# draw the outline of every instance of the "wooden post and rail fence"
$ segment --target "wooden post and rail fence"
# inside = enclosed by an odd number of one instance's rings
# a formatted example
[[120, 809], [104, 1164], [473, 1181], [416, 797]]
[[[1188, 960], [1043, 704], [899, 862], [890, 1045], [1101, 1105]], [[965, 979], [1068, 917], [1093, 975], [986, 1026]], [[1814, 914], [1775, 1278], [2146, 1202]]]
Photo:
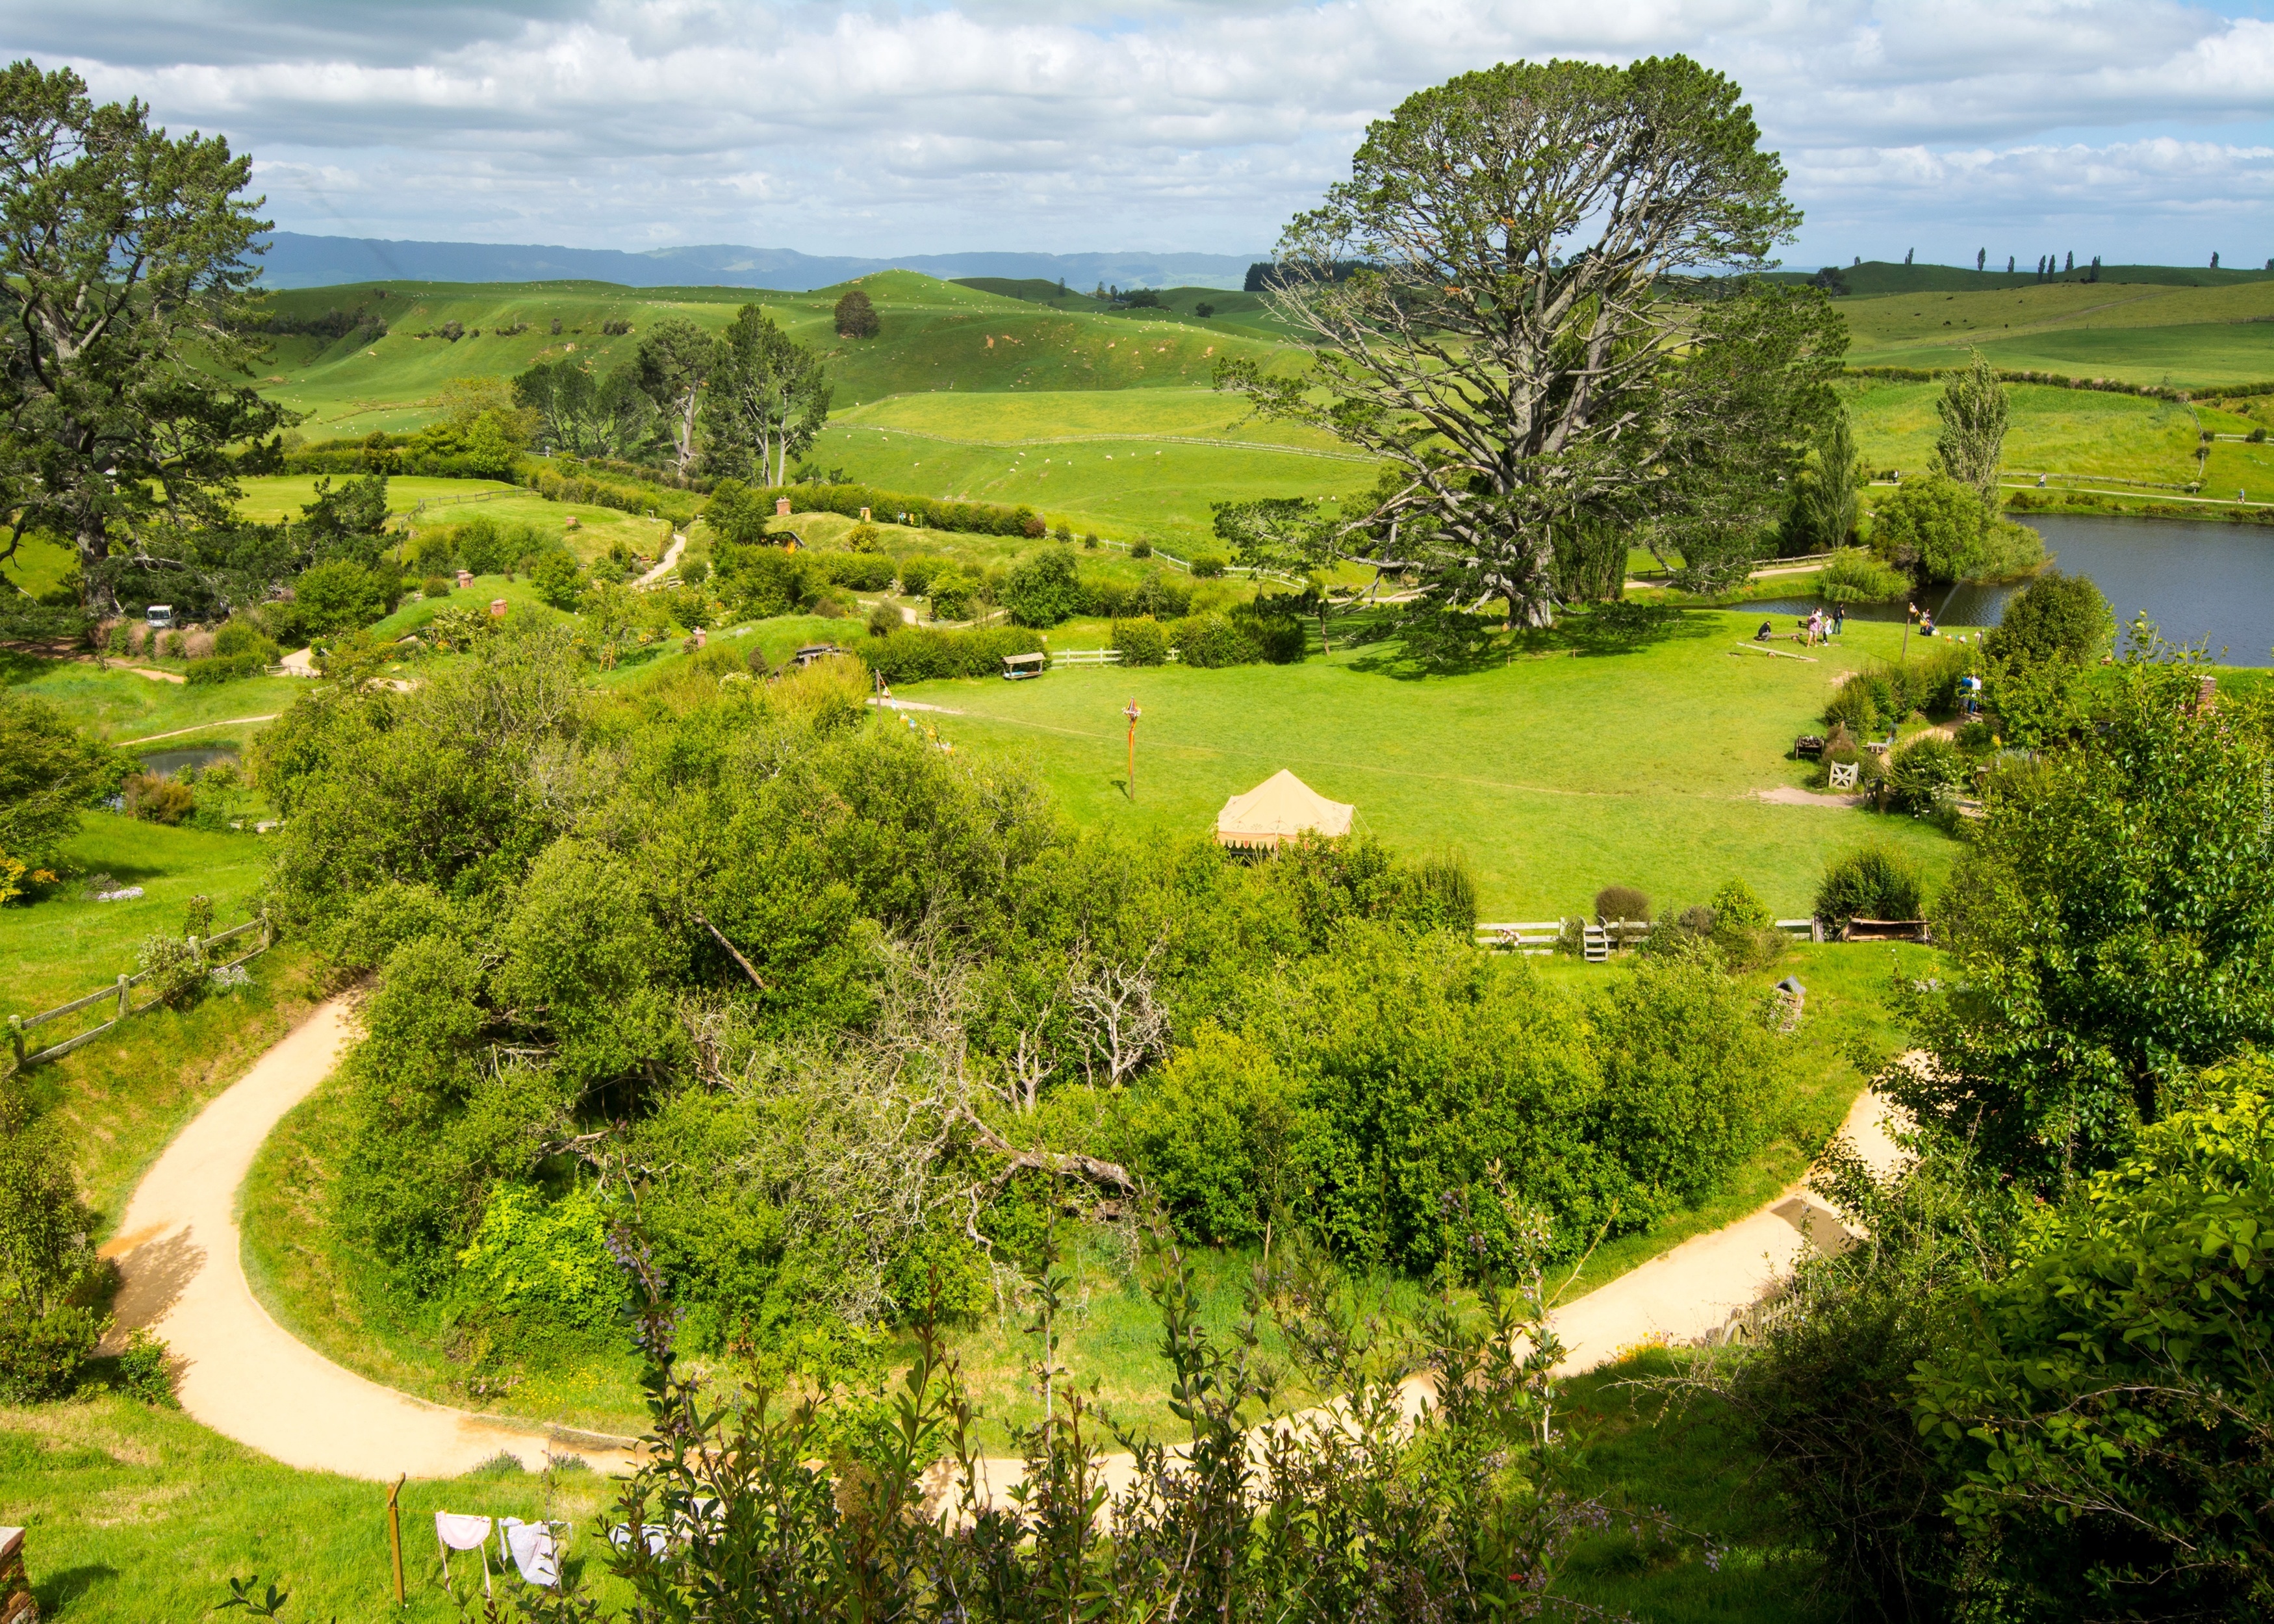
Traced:
[[[1615, 950], [1638, 946], [1655, 927], [1653, 921], [1621, 920], [1600, 921], [1585, 919], [1568, 921], [1560, 918], [1555, 921], [1480, 922], [1475, 927], [1475, 945], [1488, 951], [1507, 951], [1531, 957], [1554, 954], [1571, 924], [1580, 927], [1582, 955], [1588, 962], [1606, 962]], [[1773, 921], [1774, 929], [1815, 942], [1826, 939], [1819, 922], [1811, 919]]]
[[[155, 1008], [160, 1001], [154, 997], [136, 1005], [132, 1000], [134, 988], [147, 980], [147, 972], [120, 974], [113, 985], [44, 1011], [28, 1016], [11, 1015], [8, 1019], [9, 1035], [16, 1067], [19, 1071], [67, 1054], [103, 1034], [127, 1019]], [[237, 957], [209, 966], [209, 972], [238, 966], [274, 944], [274, 930], [265, 914], [204, 938], [187, 938], [194, 959], [203, 966], [213, 948], [257, 931], [258, 944]], [[108, 1019], [61, 1042], [33, 1051], [26, 1035], [41, 1026], [106, 1004], [115, 1006]]]

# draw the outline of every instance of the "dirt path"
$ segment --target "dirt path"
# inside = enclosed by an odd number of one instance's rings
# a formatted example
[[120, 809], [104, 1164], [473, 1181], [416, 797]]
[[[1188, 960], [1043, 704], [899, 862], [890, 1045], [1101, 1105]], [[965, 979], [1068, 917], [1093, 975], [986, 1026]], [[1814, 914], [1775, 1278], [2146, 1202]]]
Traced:
[[332, 1364], [282, 1329], [253, 1297], [242, 1268], [237, 1209], [239, 1191], [257, 1152], [276, 1124], [328, 1075], [351, 1037], [346, 1001], [336, 997], [320, 1006], [184, 1128], [145, 1175], [105, 1255], [117, 1258], [124, 1281], [116, 1310], [121, 1327], [148, 1327], [167, 1341], [180, 1365], [178, 1393], [184, 1410], [200, 1423], [292, 1466], [373, 1479], [458, 1475], [505, 1451], [539, 1470], [547, 1454], [578, 1455], [604, 1472], [627, 1464], [624, 1454], [500, 1424], [397, 1393]]
[[674, 531], [669, 546], [656, 565], [631, 583], [638, 589], [658, 584], [676, 565], [688, 542], [686, 535]]
[[[252, 1296], [242, 1268], [237, 1209], [241, 1188], [260, 1147], [280, 1120], [329, 1075], [352, 1036], [347, 1000], [336, 997], [321, 1005], [184, 1129], [144, 1177], [105, 1255], [117, 1259], [124, 1280], [116, 1307], [120, 1327], [147, 1327], [167, 1340], [181, 1368], [177, 1390], [184, 1410], [203, 1425], [295, 1467], [374, 1479], [457, 1476], [503, 1452], [539, 1470], [548, 1455], [576, 1455], [603, 1473], [629, 1470], [633, 1455], [591, 1435], [530, 1429], [414, 1399], [334, 1365], [281, 1328]], [[1651, 1342], [1693, 1343], [1770, 1291], [1810, 1247], [1846, 1244], [1835, 1215], [1797, 1184], [1744, 1219], [1684, 1243], [1555, 1312], [1552, 1321], [1569, 1350], [1563, 1371], [1578, 1374]], [[1888, 1132], [1886, 1102], [1866, 1092], [1850, 1110], [1842, 1128], [1877, 1172], [1893, 1169], [1899, 1153]], [[1021, 1475], [1019, 1462], [989, 1459], [983, 1469], [990, 1495], [1004, 1493]], [[1126, 1486], [1134, 1462], [1118, 1455], [1100, 1463], [1110, 1486]], [[1420, 1378], [1405, 1384], [1409, 1409], [1424, 1402], [1430, 1389]]]

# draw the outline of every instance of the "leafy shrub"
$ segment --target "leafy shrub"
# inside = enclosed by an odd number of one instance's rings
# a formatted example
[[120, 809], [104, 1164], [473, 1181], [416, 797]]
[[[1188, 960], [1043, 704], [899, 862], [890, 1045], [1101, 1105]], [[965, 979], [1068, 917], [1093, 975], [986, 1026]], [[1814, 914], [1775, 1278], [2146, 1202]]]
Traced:
[[2082, 664], [2097, 659], [2112, 646], [2116, 630], [2115, 618], [2107, 601], [2090, 578], [2051, 570], [2038, 576], [2007, 602], [1999, 625], [1985, 634], [1984, 653], [1994, 658], [2037, 662], [2059, 658]]
[[531, 1186], [503, 1184], [491, 1192], [472, 1242], [459, 1252], [451, 1299], [462, 1317], [486, 1318], [492, 1313], [523, 1322], [523, 1328], [594, 1329], [614, 1321], [625, 1299], [624, 1275], [607, 1250], [603, 1214], [592, 1193], [580, 1189], [553, 1201]]
[[872, 606], [866, 619], [866, 629], [872, 637], [883, 638], [900, 629], [905, 623], [900, 610], [890, 602], [880, 602]]
[[29, 1403], [69, 1395], [106, 1324], [90, 1304], [100, 1300], [113, 1279], [109, 1267], [96, 1257], [90, 1238], [97, 1222], [83, 1201], [62, 1143], [48, 1122], [34, 1118], [14, 1079], [0, 1079], [0, 1402]]
[[535, 563], [531, 571], [531, 584], [543, 602], [558, 610], [573, 613], [581, 603], [584, 589], [584, 576], [575, 557], [564, 550], [546, 553]]
[[1122, 653], [1124, 665], [1133, 666], [1158, 666], [1167, 662], [1170, 646], [1167, 631], [1148, 615], [1133, 620], [1115, 620], [1111, 628], [1111, 647]]
[[23, 1405], [64, 1397], [72, 1394], [104, 1328], [104, 1320], [87, 1306], [62, 1303], [41, 1313], [27, 1312], [19, 1302], [0, 1303], [0, 1402]]
[[958, 567], [951, 566], [931, 577], [927, 596], [932, 618], [936, 620], [964, 620], [971, 618], [983, 587], [981, 579]]
[[1742, 880], [1731, 879], [1717, 891], [1713, 899], [1707, 934], [1732, 970], [1752, 970], [1773, 960], [1783, 951], [1784, 938], [1775, 929], [1773, 914]]
[[1819, 592], [1826, 600], [1834, 603], [1875, 602], [1900, 598], [1910, 589], [1909, 579], [1863, 548], [1841, 548], [1826, 562], [1819, 583]]
[[1600, 1145], [1623, 1169], [1648, 1208], [1635, 1217], [1651, 1217], [1709, 1197], [1734, 1166], [1761, 1142], [1780, 1065], [1759, 1001], [1724, 975], [1710, 956], [1645, 956], [1623, 971], [1589, 1008], [1594, 1051], [1602, 1079]]
[[[1094, 532], [1085, 533], [1082, 538], [1082, 545], [1085, 550], [1094, 552], [1098, 551], [1101, 545], [1100, 538]], [[1058, 538], [1063, 540], [1067, 538], [1065, 527], [1061, 526]]]
[[112, 1378], [113, 1388], [124, 1395], [157, 1407], [178, 1408], [169, 1344], [147, 1328], [139, 1327], [129, 1332], [125, 1343], [115, 1359]]
[[1261, 652], [1241, 628], [1223, 614], [1203, 612], [1176, 622], [1171, 635], [1182, 663], [1197, 668], [1220, 668], [1256, 662]]
[[1001, 627], [957, 630], [924, 627], [904, 627], [885, 638], [863, 644], [860, 650], [867, 663], [892, 685], [944, 678], [1001, 675], [1001, 658], [1005, 654], [1042, 651], [1044, 646], [1040, 635], [1028, 629]]
[[876, 551], [881, 544], [882, 533], [874, 523], [864, 521], [854, 526], [845, 538], [845, 545], [848, 550], [857, 553], [871, 553]]
[[454, 590], [455, 583], [451, 577], [437, 575], [428, 576], [422, 582], [420, 594], [422, 600], [435, 601], [448, 597]]
[[1607, 923], [1616, 920], [1644, 921], [1651, 918], [1651, 906], [1647, 895], [1634, 888], [1615, 884], [1600, 890], [1594, 898], [1594, 911], [1597, 921]]
[[131, 776], [123, 786], [124, 810], [138, 819], [171, 825], [178, 823], [194, 809], [195, 799], [192, 787], [177, 778], [145, 772]]
[[182, 937], [154, 935], [144, 939], [138, 951], [137, 966], [159, 1002], [169, 1008], [183, 1008], [196, 1001], [207, 981], [207, 969], [189, 943]]
[[1195, 556], [1190, 562], [1190, 573], [1195, 579], [1214, 579], [1223, 577], [1228, 567], [1227, 560], [1218, 554], [1201, 554]]
[[[704, 512], [704, 521], [719, 533], [733, 539], [752, 540], [772, 518], [775, 500], [787, 496], [794, 513], [832, 513], [857, 521], [863, 508], [913, 527], [946, 532], [1040, 538], [1048, 528], [1029, 507], [953, 501], [841, 483], [795, 484], [781, 487], [749, 487], [737, 481], [721, 480], [714, 488]], [[646, 505], [659, 506], [651, 496]]]
[[807, 555], [811, 566], [821, 571], [834, 583], [862, 592], [880, 592], [891, 589], [897, 573], [891, 559], [873, 553], [854, 552], [822, 552]]
[[1141, 538], [1132, 545], [1129, 550], [1129, 556], [1133, 559], [1141, 560], [1151, 557], [1154, 550], [1151, 542], [1147, 538]]
[[232, 620], [215, 634], [212, 653], [216, 657], [230, 658], [257, 656], [263, 664], [274, 664], [282, 654], [278, 645], [256, 625], [248, 620]]
[[301, 575], [294, 583], [294, 602], [303, 623], [312, 634], [321, 635], [355, 629], [380, 620], [394, 605], [395, 588], [393, 578], [343, 558], [316, 565]]
[[1924, 910], [1924, 880], [1916, 861], [1893, 848], [1875, 844], [1847, 853], [1828, 864], [1817, 892], [1814, 906], [1815, 918], [1844, 926], [1851, 919], [1909, 920], [1921, 917]]
[[950, 567], [946, 560], [916, 555], [901, 560], [898, 566], [898, 576], [903, 595], [915, 598], [926, 597], [931, 581], [936, 575]]
[[1156, 1189], [1181, 1235], [1200, 1244], [1235, 1245], [1260, 1241], [1270, 1219], [1301, 1196], [1295, 1164], [1301, 1101], [1301, 1087], [1284, 1074], [1269, 1049], [1211, 1026], [1201, 1029], [1192, 1046], [1178, 1051], [1153, 1080], [1134, 1095], [1127, 1110], [1130, 1161]]
[[234, 656], [216, 656], [190, 661], [184, 669], [184, 680], [190, 685], [213, 685], [260, 675], [272, 662], [258, 654], [242, 654]]
[[1001, 599], [1014, 625], [1033, 628], [1053, 627], [1083, 610], [1086, 599], [1072, 550], [1062, 545], [1038, 550], [1020, 560], [1011, 572]]
[[1928, 816], [1945, 808], [1968, 780], [1970, 766], [1954, 742], [1938, 736], [1923, 735], [1892, 754], [1886, 775], [1894, 806], [1915, 816]]
[[2211, 1079], [2200, 1104], [2141, 1130], [2136, 1152], [2093, 1178], [2082, 1200], [2044, 1208], [2005, 1278], [1976, 1287], [1949, 1345], [1926, 1350], [1914, 1381], [1911, 1416], [1949, 1468], [1954, 1521], [1995, 1579], [2043, 1603], [2047, 1618], [2109, 1616], [2111, 1597], [2154, 1600], [2148, 1617], [2263, 1617], [2274, 1542], [2255, 1510], [2274, 1495], [2274, 1460], [2260, 1443], [2274, 1427], [2274, 1389], [2264, 1362], [2265, 1328], [2274, 1319], [2274, 1277], [2263, 1264], [2262, 1237], [2274, 1229], [2274, 1071], [2256, 1060]]
[[1258, 599], [1234, 606], [1231, 617], [1263, 661], [1274, 664], [1297, 664], [1306, 657], [1306, 644], [1303, 622], [1293, 614], [1269, 606], [1280, 601]]

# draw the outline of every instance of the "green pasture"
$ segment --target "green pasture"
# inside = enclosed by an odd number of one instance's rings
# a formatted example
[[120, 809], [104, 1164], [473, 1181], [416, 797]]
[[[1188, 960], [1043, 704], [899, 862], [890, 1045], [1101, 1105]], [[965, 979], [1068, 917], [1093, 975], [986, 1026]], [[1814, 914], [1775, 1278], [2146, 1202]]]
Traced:
[[[1871, 838], [1886, 839], [1916, 853], [1939, 879], [1955, 848], [1924, 824], [1833, 807], [1765, 805], [1757, 792], [1803, 784], [1807, 769], [1785, 758], [1796, 734], [1820, 728], [1819, 710], [1844, 673], [1898, 652], [1901, 628], [1850, 622], [1843, 645], [1809, 663], [1739, 650], [1754, 626], [1746, 614], [1692, 611], [1653, 642], [1598, 645], [1556, 635], [1464, 675], [1420, 677], [1378, 647], [1350, 648], [1290, 667], [1058, 669], [1028, 683], [979, 680], [913, 685], [900, 695], [953, 711], [914, 718], [959, 748], [1007, 752], [1028, 759], [1076, 821], [1144, 830], [1207, 831], [1227, 799], [1287, 767], [1323, 795], [1357, 805], [1359, 825], [1407, 854], [1457, 848], [1477, 874], [1481, 914], [1488, 919], [1546, 919], [1586, 913], [1595, 890], [1612, 883], [1638, 884], [1660, 905], [1703, 901], [1727, 878], [1743, 878], [1782, 917], [1804, 914], [1826, 858]], [[1141, 704], [1135, 799], [1125, 795], [1126, 703]]]
[[1033, 506], [1050, 520], [1119, 539], [1142, 534], [1193, 545], [1212, 535], [1211, 503], [1265, 496], [1329, 495], [1366, 488], [1373, 483], [1373, 465], [1316, 435], [1247, 421], [1239, 402], [1202, 389], [1145, 389], [1112, 394], [941, 395], [896, 397], [837, 417], [809, 455], [816, 462], [878, 487]]
[[[34, 1070], [27, 1079], [34, 1106], [66, 1123], [79, 1177], [106, 1229], [116, 1222], [139, 1172], [180, 1125], [297, 1019], [313, 996], [314, 967], [301, 951], [285, 944], [252, 961], [250, 985], [180, 1011], [159, 1010], [136, 1016], [94, 1043]], [[92, 811], [64, 854], [80, 877], [109, 874], [118, 887], [142, 886], [141, 898], [101, 904], [83, 897], [81, 880], [38, 902], [0, 909], [0, 1016], [36, 1014], [94, 991], [137, 968], [137, 948], [147, 936], [179, 936], [192, 897], [210, 898], [217, 929], [245, 921], [264, 883], [267, 853], [260, 836], [141, 823], [115, 813]], [[38, 1028], [34, 1039], [59, 1041], [109, 1018], [101, 1008]]]
[[[2007, 386], [2009, 417], [2002, 465], [2014, 475], [2044, 471], [2104, 475], [2181, 485], [2194, 478], [2199, 421], [2210, 428], [2209, 410], [2134, 395], [2027, 385]], [[1923, 472], [1928, 469], [1941, 425], [1935, 409], [1943, 389], [1937, 383], [1849, 379], [1839, 387], [1856, 426], [1860, 448], [1868, 467]]]
[[0, 581], [36, 597], [54, 589], [78, 568], [76, 549], [41, 533], [28, 533], [21, 538], [12, 557], [0, 563]]
[[1998, 367], [2188, 387], [2274, 380], [2274, 282], [2262, 278], [2217, 288], [2070, 281], [1981, 291], [1901, 293], [1844, 298], [1837, 303], [1851, 333], [1850, 365], [1943, 367], [1962, 365], [1967, 349], [1978, 345]]
[[157, 659], [124, 664], [114, 659], [99, 667], [91, 658], [50, 659], [0, 651], [0, 684], [51, 704], [74, 723], [122, 745], [196, 729], [183, 745], [229, 742], [241, 736], [229, 725], [279, 713], [302, 692], [302, 679], [262, 676], [200, 687], [139, 674], [154, 669], [179, 673], [183, 662]]
[[[277, 336], [261, 385], [271, 398], [310, 416], [300, 430], [311, 440], [412, 428], [433, 418], [438, 387], [455, 376], [512, 376], [537, 362], [574, 357], [604, 371], [633, 355], [644, 329], [670, 316], [722, 330], [744, 304], [757, 304], [794, 336], [820, 352], [830, 370], [839, 410], [892, 394], [944, 389], [1103, 389], [1205, 384], [1218, 354], [1235, 352], [1294, 362], [1299, 352], [1249, 331], [1174, 317], [1060, 310], [897, 270], [861, 279], [884, 324], [877, 339], [848, 341], [835, 335], [832, 311], [843, 287], [796, 294], [727, 289], [631, 289], [595, 283], [407, 284], [389, 286], [386, 299], [373, 299], [370, 285], [275, 292], [270, 309], [282, 315], [316, 316], [332, 309], [375, 311], [388, 321], [388, 335], [367, 342]], [[452, 320], [466, 330], [454, 343], [437, 330]], [[629, 335], [603, 335], [608, 321], [629, 321]]]

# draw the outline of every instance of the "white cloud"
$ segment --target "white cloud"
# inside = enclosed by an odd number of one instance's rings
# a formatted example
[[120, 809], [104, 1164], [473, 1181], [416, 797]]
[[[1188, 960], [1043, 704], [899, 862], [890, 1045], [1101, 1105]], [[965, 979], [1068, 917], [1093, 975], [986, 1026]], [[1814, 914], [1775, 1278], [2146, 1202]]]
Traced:
[[0, 25], [11, 50], [77, 65], [102, 94], [141, 94], [170, 124], [219, 129], [258, 154], [273, 213], [289, 229], [410, 237], [510, 237], [590, 245], [734, 240], [851, 253], [990, 247], [1256, 249], [1343, 170], [1363, 126], [1415, 89], [1495, 60], [1565, 54], [1609, 61], [1683, 50], [1738, 79], [1811, 218], [1795, 260], [1878, 252], [1898, 237], [1948, 258], [1994, 224], [2026, 239], [2049, 217], [2095, 231], [2110, 258], [2196, 256], [2194, 233], [2274, 237], [2263, 137], [2274, 136], [2274, 26], [2164, 0], [2011, 0], [1995, 6], [1947, 0], [1610, 0], [1550, 9], [1525, 0], [1126, 0], [1109, 11], [1062, 0], [969, 0], [924, 6], [761, 5], [706, 0], [328, 6], [98, 0], [69, 9], [3, 3]]

